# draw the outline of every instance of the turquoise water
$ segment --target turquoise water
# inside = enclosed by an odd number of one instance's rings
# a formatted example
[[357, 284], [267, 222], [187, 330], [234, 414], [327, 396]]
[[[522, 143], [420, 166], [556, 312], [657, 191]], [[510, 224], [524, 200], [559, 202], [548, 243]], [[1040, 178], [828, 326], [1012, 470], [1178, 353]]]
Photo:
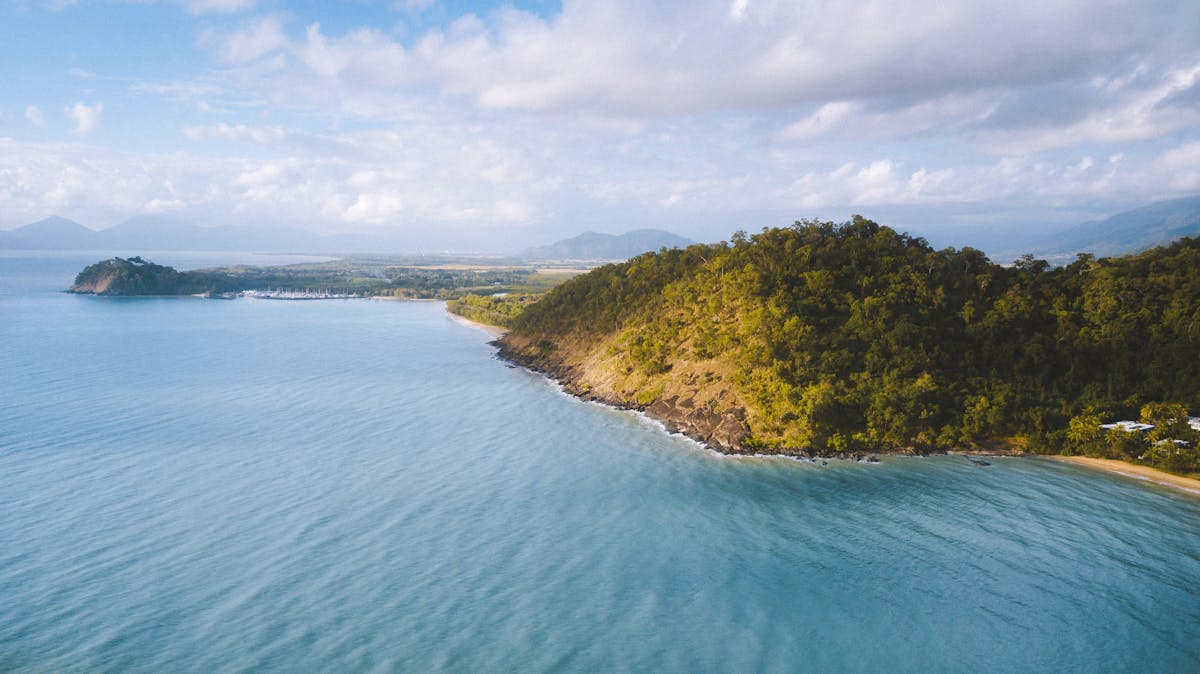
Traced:
[[888, 459], [879, 466], [720, 458], [636, 416], [573, 400], [539, 377], [497, 361], [485, 335], [449, 320], [441, 304], [354, 300], [321, 302], [221, 301], [187, 298], [103, 299], [57, 293], [91, 257], [9, 257], [0, 266], [0, 671], [240, 672], [245, 671], [1198, 671], [1200, 660], [1200, 498], [1047, 461], [1011, 459], [980, 468], [960, 458]]

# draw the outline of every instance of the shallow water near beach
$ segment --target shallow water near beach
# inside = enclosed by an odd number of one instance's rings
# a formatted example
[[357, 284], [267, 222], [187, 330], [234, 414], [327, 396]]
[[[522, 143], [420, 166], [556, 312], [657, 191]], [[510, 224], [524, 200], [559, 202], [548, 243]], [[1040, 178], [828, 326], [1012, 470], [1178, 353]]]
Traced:
[[[1117, 476], [1035, 459], [997, 459], [984, 468], [959, 457], [886, 459], [879, 465], [723, 458], [632, 414], [574, 400], [540, 377], [497, 360], [485, 334], [450, 320], [441, 303], [97, 298], [58, 293], [93, 256], [8, 256], [0, 267], [0, 671], [1065, 671], [1198, 671], [1200, 661], [1200, 499]], [[177, 263], [220, 263], [197, 255]]]

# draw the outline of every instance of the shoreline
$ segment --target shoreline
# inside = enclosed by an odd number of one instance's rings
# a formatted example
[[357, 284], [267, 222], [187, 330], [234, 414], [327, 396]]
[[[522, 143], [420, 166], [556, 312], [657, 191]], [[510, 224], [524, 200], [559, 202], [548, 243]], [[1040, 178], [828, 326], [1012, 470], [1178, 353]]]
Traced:
[[1063, 463], [1068, 463], [1133, 479], [1169, 487], [1175, 490], [1186, 492], [1194, 496], [1200, 497], [1200, 480], [1168, 473], [1151, 467], [1134, 464], [1118, 460], [1078, 456], [1044, 455], [1044, 458]]
[[465, 326], [483, 331], [494, 339], [499, 339], [508, 333], [508, 329], [497, 326], [489, 325], [470, 320], [460, 315], [454, 313], [447, 310], [446, 313], [451, 319]]
[[[1116, 460], [1074, 456], [1031, 454], [1022, 450], [1007, 448], [981, 449], [955, 449], [928, 452], [898, 451], [885, 451], [857, 452], [848, 456], [830, 455], [785, 449], [781, 451], [763, 451], [757, 448], [727, 447], [702, 436], [654, 413], [648, 407], [633, 405], [592, 395], [569, 382], [565, 372], [556, 372], [539, 367], [524, 355], [505, 348], [504, 343], [498, 343], [498, 358], [541, 376], [565, 394], [585, 403], [595, 403], [617, 410], [634, 412], [659, 427], [667, 435], [679, 435], [685, 437], [711, 453], [730, 458], [782, 458], [811, 463], [830, 461], [843, 461], [859, 463], [878, 463], [878, 456], [920, 458], [931, 456], [961, 456], [973, 461], [981, 457], [1012, 458], [1043, 458], [1076, 465], [1162, 486], [1200, 498], [1200, 479], [1175, 475], [1157, 469]], [[503, 330], [490, 326], [485, 326], [452, 314], [457, 320], [481, 329]]]
[[881, 456], [915, 457], [960, 455], [1006, 457], [1027, 455], [1022, 451], [984, 450], [955, 450], [922, 452], [911, 450], [857, 450], [845, 455], [818, 452], [788, 447], [776, 448], [746, 447], [736, 444], [725, 444], [716, 434], [728, 419], [706, 430], [685, 419], [669, 417], [654, 405], [639, 405], [594, 394], [581, 388], [569, 378], [569, 371], [557, 371], [540, 367], [526, 356], [507, 348], [503, 342], [498, 342], [497, 356], [502, 360], [539, 375], [557, 387], [561, 392], [582, 402], [599, 404], [615, 410], [633, 412], [655, 423], [668, 435], [677, 435], [687, 438], [713, 453], [730, 458], [779, 458], [811, 463], [822, 463], [832, 461], [873, 464], [878, 463]]
[[432, 302], [445, 301], [434, 298], [414, 298], [386, 295], [371, 295], [363, 298], [366, 299], [385, 301], [395, 301], [418, 302]]

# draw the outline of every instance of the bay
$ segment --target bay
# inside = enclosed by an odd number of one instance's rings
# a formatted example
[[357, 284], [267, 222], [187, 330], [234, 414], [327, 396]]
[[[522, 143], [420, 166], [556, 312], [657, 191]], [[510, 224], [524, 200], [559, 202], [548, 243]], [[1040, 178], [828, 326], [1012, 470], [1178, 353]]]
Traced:
[[[99, 257], [7, 254], [0, 267], [0, 671], [1147, 671], [1197, 671], [1200, 659], [1200, 500], [1156, 486], [1036, 459], [997, 460], [983, 468], [955, 456], [822, 466], [783, 460], [720, 457], [638, 416], [569, 398], [546, 380], [497, 360], [486, 335], [450, 320], [441, 303], [344, 300], [319, 302], [85, 297], [60, 293], [80, 267]], [[193, 254], [168, 263], [199, 266], [232, 262]]]

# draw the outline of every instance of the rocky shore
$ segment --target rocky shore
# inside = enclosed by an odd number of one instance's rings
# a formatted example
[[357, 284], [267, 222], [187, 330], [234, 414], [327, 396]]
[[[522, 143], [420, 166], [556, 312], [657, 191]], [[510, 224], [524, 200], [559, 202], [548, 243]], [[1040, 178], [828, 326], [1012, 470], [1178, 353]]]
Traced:
[[[924, 455], [929, 453], [910, 450], [883, 452], [854, 452], [842, 454], [787, 447], [767, 447], [749, 446], [744, 442], [751, 436], [745, 410], [735, 405], [723, 407], [711, 404], [697, 404], [693, 396], [668, 396], [644, 405], [634, 401], [598, 392], [583, 379], [580, 368], [550, 358], [540, 357], [518, 348], [502, 337], [491, 343], [498, 347], [498, 356], [503, 360], [541, 374], [558, 383], [564, 391], [583, 400], [599, 402], [618, 409], [637, 410], [662, 423], [669, 432], [677, 432], [701, 443], [719, 453], [736, 456], [773, 455], [807, 459], [838, 458], [869, 462], [878, 461], [875, 454]], [[1005, 455], [1009, 452], [986, 452]]]
[[749, 434], [749, 427], [745, 424], [745, 411], [736, 407], [720, 410], [707, 406], [696, 406], [692, 399], [681, 400], [677, 397], [659, 400], [647, 405], [599, 393], [583, 381], [577, 368], [550, 359], [537, 357], [514, 348], [503, 338], [494, 342], [499, 349], [498, 354], [504, 360], [539, 373], [559, 383], [565, 392], [585, 400], [599, 402], [620, 409], [638, 410], [659, 421], [671, 432], [678, 432], [723, 453], [732, 454], [751, 454], [759, 452], [743, 446], [742, 442]]

